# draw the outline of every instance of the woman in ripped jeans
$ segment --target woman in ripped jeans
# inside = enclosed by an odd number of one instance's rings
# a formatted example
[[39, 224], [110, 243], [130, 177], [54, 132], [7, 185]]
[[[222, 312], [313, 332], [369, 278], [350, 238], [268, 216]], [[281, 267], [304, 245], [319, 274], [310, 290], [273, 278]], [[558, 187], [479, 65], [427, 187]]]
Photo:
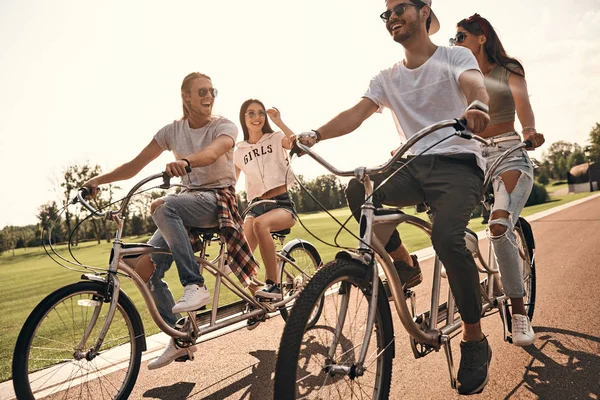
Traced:
[[[488, 168], [504, 151], [523, 140], [514, 128], [515, 114], [518, 116], [524, 138], [532, 143], [531, 149], [541, 146], [544, 142], [544, 136], [536, 131], [534, 114], [529, 99], [523, 66], [515, 59], [507, 55], [494, 29], [489, 22], [477, 14], [462, 20], [457, 25], [456, 37], [451, 39], [451, 43], [469, 48], [477, 59], [489, 95], [490, 123], [480, 136], [493, 139], [495, 146], [483, 146], [482, 152], [487, 161]], [[536, 337], [527, 315], [523, 299], [525, 292], [519, 255], [514, 227], [533, 187], [533, 165], [525, 150], [515, 152], [502, 162], [495, 172], [492, 181], [494, 196], [494, 203], [488, 225], [494, 252], [500, 270], [504, 292], [510, 297], [512, 310], [513, 344], [521, 346], [531, 345]]]

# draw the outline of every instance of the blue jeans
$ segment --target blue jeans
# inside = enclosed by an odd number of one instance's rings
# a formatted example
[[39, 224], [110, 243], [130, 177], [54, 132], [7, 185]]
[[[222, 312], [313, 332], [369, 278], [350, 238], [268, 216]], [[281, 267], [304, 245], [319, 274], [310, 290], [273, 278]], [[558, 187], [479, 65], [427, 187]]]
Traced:
[[179, 316], [172, 313], [172, 309], [175, 304], [173, 296], [167, 283], [162, 279], [174, 260], [177, 267], [180, 281], [183, 286], [194, 284], [204, 284], [204, 279], [200, 273], [199, 266], [195, 258], [186, 227], [208, 228], [218, 226], [216, 197], [213, 191], [192, 191], [163, 197], [164, 204], [159, 205], [155, 210], [152, 216], [154, 221], [158, 228], [148, 243], [158, 247], [167, 247], [171, 249], [172, 254], [153, 254], [151, 257], [156, 269], [148, 284], [161, 317], [170, 325], [174, 325]]
[[[522, 262], [517, 245], [517, 238], [514, 231], [515, 225], [529, 197], [533, 184], [533, 166], [525, 150], [518, 150], [510, 155], [500, 164], [493, 177], [492, 184], [494, 195], [494, 203], [491, 211], [505, 211], [509, 214], [508, 218], [490, 218], [487, 226], [502, 225], [507, 229], [504, 234], [497, 236], [490, 236], [496, 260], [498, 265], [505, 294], [511, 298], [522, 298], [525, 294], [522, 272]], [[504, 151], [520, 142], [519, 138], [515, 136], [515, 140], [510, 140], [498, 143], [497, 148], [483, 146], [482, 151], [489, 167]], [[508, 192], [500, 175], [510, 170], [516, 170], [522, 172], [512, 192]], [[495, 138], [506, 136], [515, 135], [515, 132], [496, 136]]]

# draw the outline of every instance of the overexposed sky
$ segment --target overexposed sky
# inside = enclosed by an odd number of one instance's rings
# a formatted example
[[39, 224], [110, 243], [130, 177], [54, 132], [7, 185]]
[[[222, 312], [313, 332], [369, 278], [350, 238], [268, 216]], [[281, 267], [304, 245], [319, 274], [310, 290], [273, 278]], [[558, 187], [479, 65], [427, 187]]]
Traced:
[[[3, 187], [0, 199], [0, 226], [34, 224], [39, 205], [59, 199], [58, 178], [67, 166], [76, 163], [100, 164], [105, 172], [131, 159], [150, 141], [157, 130], [181, 116], [180, 83], [187, 73], [198, 70], [211, 76], [220, 93], [213, 111], [238, 123], [239, 105], [248, 98], [260, 98], [266, 105], [279, 107], [284, 121], [298, 133], [319, 126], [360, 99], [373, 75], [403, 58], [403, 48], [391, 39], [378, 15], [385, 9], [383, 0], [338, 0], [163, 1], [1, 0], [0, 5], [0, 164]], [[445, 45], [454, 34], [457, 21], [476, 12], [491, 20], [509, 54], [523, 61], [538, 130], [546, 135], [547, 144], [562, 140], [584, 144], [593, 125], [600, 119], [600, 0], [551, 0], [540, 2], [476, 0], [433, 1], [433, 8], [441, 22], [441, 31], [431, 37], [436, 44]], [[351, 135], [318, 145], [318, 152], [336, 166], [347, 169], [360, 165], [374, 165], [385, 160], [399, 141], [390, 113], [376, 114]], [[311, 178], [325, 172], [305, 156], [293, 164], [296, 173]], [[173, 157], [166, 153], [140, 173], [138, 178], [158, 172]], [[127, 189], [137, 182], [136, 178], [119, 184]]]

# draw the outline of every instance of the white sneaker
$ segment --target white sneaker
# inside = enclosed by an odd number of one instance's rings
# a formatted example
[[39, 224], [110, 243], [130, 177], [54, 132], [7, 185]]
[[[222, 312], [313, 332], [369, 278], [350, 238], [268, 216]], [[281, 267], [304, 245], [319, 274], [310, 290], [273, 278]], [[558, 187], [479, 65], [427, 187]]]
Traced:
[[530, 345], [534, 342], [535, 338], [535, 333], [531, 325], [529, 318], [526, 315], [514, 314], [512, 316], [512, 341], [514, 345], [521, 346], [526, 346]]
[[201, 286], [196, 284], [192, 284], [184, 287], [184, 292], [180, 300], [175, 305], [172, 309], [173, 314], [192, 311], [199, 309], [199, 308], [208, 304], [210, 300], [210, 295], [208, 290], [205, 285]]
[[147, 367], [150, 370], [161, 368], [169, 364], [178, 358], [187, 355], [191, 361], [195, 359], [193, 353], [197, 351], [197, 347], [195, 345], [187, 348], [181, 348], [176, 345], [174, 340], [172, 338], [168, 344], [165, 348], [162, 354], [150, 362]]

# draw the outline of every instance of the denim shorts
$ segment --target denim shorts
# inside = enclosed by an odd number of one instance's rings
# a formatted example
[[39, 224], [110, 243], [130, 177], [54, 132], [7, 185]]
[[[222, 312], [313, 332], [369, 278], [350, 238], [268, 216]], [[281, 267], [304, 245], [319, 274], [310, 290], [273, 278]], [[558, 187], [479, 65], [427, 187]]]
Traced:
[[272, 203], [265, 203], [252, 207], [245, 218], [255, 218], [268, 212], [272, 210], [280, 208], [290, 213], [295, 220], [297, 220], [295, 206], [288, 193], [287, 192], [280, 195], [269, 198], [257, 198], [251, 201], [248, 207], [251, 207], [253, 204], [263, 200], [276, 200], [287, 201], [292, 205], [280, 205]]
[[[525, 149], [521, 149], [514, 152], [503, 161], [494, 172], [493, 178], [497, 177], [503, 173], [510, 170], [517, 170], [533, 177], [533, 165]], [[508, 149], [521, 142], [520, 136], [515, 132], [509, 132], [494, 137], [493, 139], [500, 139], [515, 138], [512, 140], [505, 140], [498, 143], [496, 147], [488, 146], [481, 146], [483, 156], [486, 160], [487, 168], [491, 166], [497, 158], [503, 154]]]

